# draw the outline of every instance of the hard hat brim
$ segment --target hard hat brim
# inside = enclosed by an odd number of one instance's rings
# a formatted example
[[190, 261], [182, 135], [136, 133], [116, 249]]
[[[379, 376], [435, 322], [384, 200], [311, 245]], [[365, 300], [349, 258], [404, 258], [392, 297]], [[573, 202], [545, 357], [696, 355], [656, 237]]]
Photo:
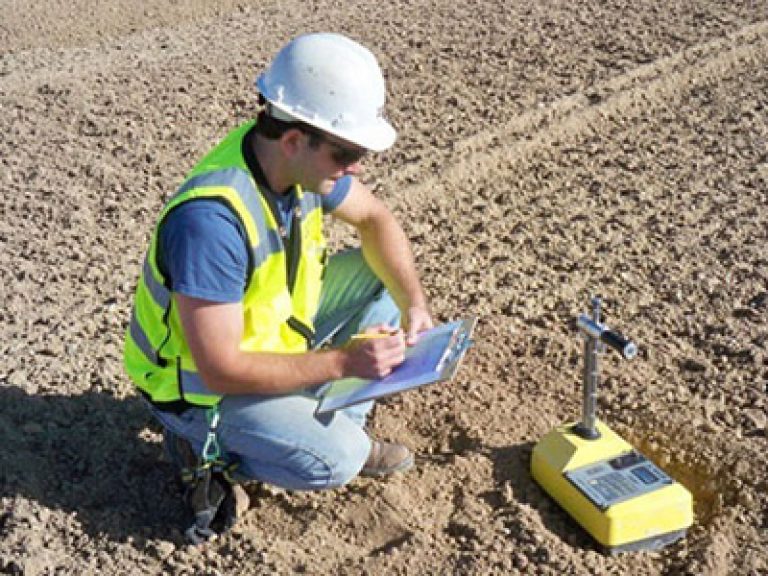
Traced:
[[369, 127], [362, 129], [339, 132], [326, 128], [322, 129], [336, 136], [363, 148], [376, 152], [384, 151], [392, 146], [396, 140], [397, 134], [394, 128], [384, 119], [381, 117], [377, 123]]
[[375, 123], [352, 129], [337, 129], [330, 124], [322, 122], [316, 117], [303, 114], [271, 99], [265, 92], [269, 89], [262, 82], [262, 77], [257, 78], [256, 87], [272, 106], [286, 116], [296, 121], [300, 121], [341, 139], [371, 151], [380, 152], [390, 148], [396, 140], [397, 133], [393, 126], [383, 117], [378, 117]]

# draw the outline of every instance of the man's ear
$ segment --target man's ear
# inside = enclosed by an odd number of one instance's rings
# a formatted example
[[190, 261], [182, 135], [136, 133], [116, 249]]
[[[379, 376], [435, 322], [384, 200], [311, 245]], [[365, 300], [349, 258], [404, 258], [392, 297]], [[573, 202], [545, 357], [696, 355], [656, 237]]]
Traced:
[[279, 141], [282, 152], [288, 158], [294, 158], [301, 148], [304, 137], [304, 133], [300, 130], [296, 128], [291, 128], [282, 134]]

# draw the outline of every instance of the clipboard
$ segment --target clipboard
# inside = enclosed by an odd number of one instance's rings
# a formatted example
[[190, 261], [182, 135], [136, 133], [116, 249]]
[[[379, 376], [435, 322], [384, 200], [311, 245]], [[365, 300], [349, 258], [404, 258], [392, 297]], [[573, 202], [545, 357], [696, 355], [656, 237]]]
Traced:
[[347, 378], [333, 381], [324, 386], [321, 392], [316, 414], [323, 414], [373, 399], [388, 396], [423, 385], [449, 380], [455, 375], [466, 352], [472, 343], [472, 334], [477, 322], [477, 316], [443, 324], [420, 334], [417, 343], [406, 350], [404, 362], [383, 379], [369, 380], [358, 378]]

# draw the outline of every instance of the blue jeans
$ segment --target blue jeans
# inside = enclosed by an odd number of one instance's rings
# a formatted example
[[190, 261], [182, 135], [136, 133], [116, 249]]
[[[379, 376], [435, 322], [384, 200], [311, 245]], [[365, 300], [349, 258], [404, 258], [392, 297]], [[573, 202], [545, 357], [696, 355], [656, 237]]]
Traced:
[[[283, 395], [232, 395], [224, 397], [219, 406], [220, 417], [218, 440], [227, 459], [240, 461], [235, 476], [239, 481], [258, 480], [292, 490], [313, 490], [337, 487], [347, 483], [359, 473], [370, 451], [371, 442], [364, 428], [367, 415], [373, 406], [372, 402], [356, 405], [320, 419], [316, 418], [317, 392], [320, 385], [300, 392]], [[318, 345], [328, 342], [333, 346], [343, 344], [355, 333], [370, 325], [384, 323], [394, 326], [399, 325], [400, 313], [393, 300], [364, 260], [360, 250], [350, 250], [331, 257], [326, 272], [320, 305], [315, 321]], [[205, 409], [190, 408], [179, 415], [150, 407], [155, 416], [168, 431], [188, 439], [196, 452], [200, 452], [208, 431]]]

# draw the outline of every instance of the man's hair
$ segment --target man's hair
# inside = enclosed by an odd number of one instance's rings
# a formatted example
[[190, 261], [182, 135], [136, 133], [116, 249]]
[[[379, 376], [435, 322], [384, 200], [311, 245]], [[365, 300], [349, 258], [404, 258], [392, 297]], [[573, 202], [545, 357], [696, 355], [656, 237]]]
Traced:
[[284, 120], [276, 118], [269, 113], [270, 106], [260, 93], [259, 102], [261, 108], [257, 116], [257, 122], [254, 131], [265, 138], [271, 140], [277, 140], [286, 132], [291, 129], [297, 129], [310, 136], [310, 146], [316, 148], [323, 139], [319, 131], [313, 127], [301, 121], [293, 120]]

